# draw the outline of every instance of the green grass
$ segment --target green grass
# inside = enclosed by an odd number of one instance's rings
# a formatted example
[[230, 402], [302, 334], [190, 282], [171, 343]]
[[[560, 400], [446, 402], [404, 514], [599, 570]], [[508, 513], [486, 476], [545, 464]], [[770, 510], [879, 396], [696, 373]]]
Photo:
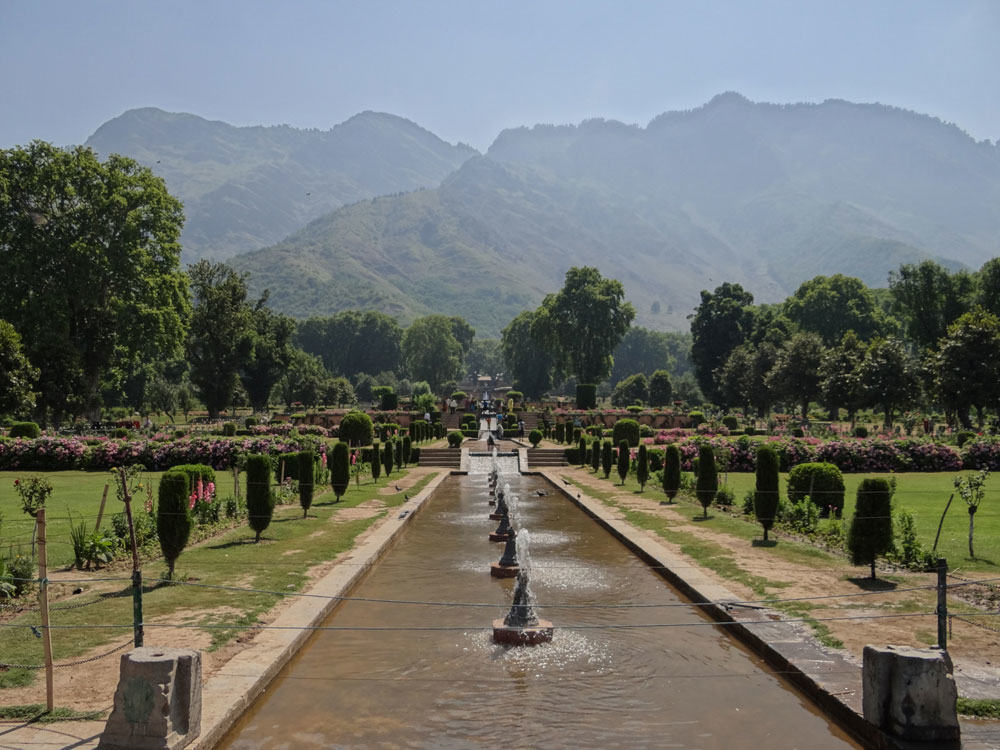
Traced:
[[[253, 533], [245, 523], [180, 554], [175, 571], [177, 586], [156, 581], [166, 573], [162, 560], [144, 562], [144, 621], [160, 620], [201, 629], [210, 634], [212, 648], [221, 646], [253, 624], [285, 594], [303, 589], [309, 568], [350, 548], [359, 534], [373, 524], [385, 511], [372, 518], [333, 523], [331, 516], [376, 497], [391, 508], [402, 503], [404, 494], [414, 495], [430, 478], [403, 492], [380, 496], [377, 489], [386, 487], [387, 479], [382, 477], [377, 488], [369, 479], [358, 486], [352, 483], [338, 504], [329, 488], [317, 494], [306, 519], [297, 503], [276, 507], [274, 517], [260, 544], [253, 544]], [[122, 580], [109, 594], [86, 591], [71, 600], [54, 605], [51, 620], [53, 626], [76, 626], [80, 629], [52, 629], [53, 655], [57, 664], [104, 645], [109, 649], [132, 638], [132, 593], [127, 580]], [[39, 614], [29, 611], [10, 621], [15, 627], [5, 627], [0, 642], [0, 662], [19, 664], [42, 664], [41, 640], [34, 637], [29, 625], [39, 625]], [[13, 669], [0, 672], [0, 688], [26, 684], [37, 676], [33, 671]], [[90, 575], [128, 578], [129, 568], [120, 566], [109, 572], [102, 571]], [[145, 630], [146, 644], [156, 644], [158, 628], [150, 623]], [[396, 471], [389, 479], [390, 486], [402, 475]], [[209, 586], [231, 586], [241, 590], [230, 591]], [[248, 593], [244, 589], [258, 589], [268, 593]], [[56, 609], [71, 604], [74, 608]]]
[[105, 712], [101, 711], [82, 712], [67, 708], [55, 706], [52, 712], [48, 712], [44, 704], [24, 704], [0, 706], [0, 719], [8, 720], [23, 721], [27, 723], [48, 723], [60, 721], [83, 720], [94, 720], [104, 718]]
[[[988, 478], [986, 496], [975, 516], [974, 559], [968, 556], [968, 530], [969, 518], [965, 503], [956, 493], [945, 518], [936, 554], [947, 559], [951, 570], [969, 573], [1000, 575], [1000, 522], [1000, 476], [993, 475]], [[866, 477], [887, 477], [896, 479], [897, 485], [893, 506], [896, 511], [905, 510], [913, 513], [919, 542], [925, 550], [930, 551], [945, 504], [954, 490], [953, 481], [959, 472], [915, 473], [893, 474], [845, 474], [845, 498], [844, 519], [849, 520], [853, 514], [858, 486]], [[616, 494], [630, 492], [657, 501], [665, 500], [665, 494], [653, 478], [641, 493], [633, 475], [629, 475], [623, 487], [614, 470], [606, 481], [601, 470], [595, 475], [588, 467], [588, 473], [608, 483], [607, 491], [587, 488], [588, 493], [602, 500], [608, 500]], [[733, 518], [714, 506], [709, 509], [710, 524], [743, 539], [760, 538], [762, 531], [750, 518], [746, 521]], [[741, 508], [744, 495], [755, 487], [754, 474], [729, 472], [719, 474], [720, 485], [725, 484], [733, 490], [736, 513]], [[701, 507], [692, 497], [682, 494], [676, 499], [679, 508], [691, 507], [692, 517], [701, 513]], [[783, 494], [787, 483], [787, 473], [780, 476]]]
[[995, 719], [1000, 719], [1000, 699], [972, 699], [960, 697], [957, 700], [957, 709], [959, 714], [966, 716]]

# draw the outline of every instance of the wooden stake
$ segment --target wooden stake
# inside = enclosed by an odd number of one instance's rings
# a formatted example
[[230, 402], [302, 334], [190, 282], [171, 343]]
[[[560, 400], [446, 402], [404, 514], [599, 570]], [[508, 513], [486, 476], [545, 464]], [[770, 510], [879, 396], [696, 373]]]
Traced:
[[239, 471], [239, 467], [235, 465], [233, 466], [234, 488], [234, 496], [238, 501], [240, 498]]
[[46, 678], [46, 702], [47, 710], [50, 714], [54, 708], [54, 687], [53, 664], [49, 623], [49, 611], [47, 585], [47, 559], [46, 542], [45, 511], [43, 507], [38, 512], [36, 518], [36, 525], [38, 530], [39, 568], [39, 597]]
[[103, 493], [95, 526], [95, 533], [99, 531], [101, 524], [106, 503], [106, 501], [109, 489], [109, 484], [105, 483]]

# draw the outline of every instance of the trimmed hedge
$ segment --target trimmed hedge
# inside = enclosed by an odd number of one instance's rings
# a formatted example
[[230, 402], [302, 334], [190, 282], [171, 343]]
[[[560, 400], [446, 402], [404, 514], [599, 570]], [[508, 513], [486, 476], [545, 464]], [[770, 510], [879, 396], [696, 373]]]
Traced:
[[542, 432], [537, 429], [532, 429], [529, 433], [528, 437], [529, 441], [533, 447], [537, 447], [541, 441], [543, 437]]
[[158, 492], [157, 515], [157, 534], [162, 552], [168, 566], [167, 578], [172, 580], [176, 561], [188, 542], [192, 525], [192, 520], [189, 508], [189, 477], [185, 472], [170, 470], [161, 477]]
[[246, 457], [245, 467], [246, 475], [246, 490], [248, 521], [251, 528], [256, 533], [255, 542], [259, 542], [262, 532], [269, 526], [272, 516], [275, 499], [270, 486], [272, 466], [270, 456], [259, 454], [251, 454]]
[[617, 420], [614, 425], [612, 435], [613, 443], [617, 445], [624, 439], [628, 442], [629, 447], [638, 447], [640, 438], [640, 425], [636, 420], [627, 418]]
[[38, 424], [34, 422], [13, 422], [8, 431], [9, 438], [21, 438], [33, 439], [41, 437], [41, 430]]
[[340, 439], [345, 441], [354, 446], [365, 446], [371, 444], [373, 436], [373, 424], [371, 418], [365, 413], [358, 411], [351, 411], [344, 415], [341, 421], [339, 431]]
[[461, 444], [465, 436], [462, 431], [454, 430], [449, 432], [447, 436], [448, 442], [450, 448], [458, 448]]
[[893, 548], [893, 534], [891, 504], [892, 489], [888, 480], [881, 478], [865, 478], [860, 484], [857, 491], [855, 513], [848, 532], [846, 546], [854, 565], [870, 564], [871, 578], [876, 579], [875, 560], [878, 555], [888, 553]]
[[597, 384], [578, 384], [576, 387], [576, 407], [581, 410], [594, 409], [597, 403], [596, 392], [597, 388]]
[[787, 484], [788, 500], [793, 503], [798, 502], [804, 497], [809, 496], [813, 504], [819, 508], [823, 517], [829, 516], [831, 511], [839, 518], [843, 510], [845, 489], [842, 473], [835, 465], [828, 463], [814, 462], [797, 465], [789, 473]]

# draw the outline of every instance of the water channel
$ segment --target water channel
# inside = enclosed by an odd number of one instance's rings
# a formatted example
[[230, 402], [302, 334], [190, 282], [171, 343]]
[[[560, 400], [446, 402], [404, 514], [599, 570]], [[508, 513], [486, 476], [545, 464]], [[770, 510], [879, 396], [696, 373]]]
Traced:
[[[457, 747], [499, 742], [508, 747], [645, 747], [726, 748], [763, 747], [837, 748], [858, 746], [745, 650], [684, 602], [664, 581], [598, 525], [539, 478], [509, 473], [500, 477], [518, 497], [515, 526], [530, 530], [531, 585], [538, 614], [556, 624], [553, 642], [533, 647], [500, 647], [492, 642], [491, 622], [509, 611], [514, 581], [489, 576], [504, 546], [487, 540], [497, 521], [490, 521], [486, 473], [447, 478], [383, 559], [351, 593], [351, 597], [394, 601], [346, 601], [337, 608], [325, 625], [341, 629], [318, 632], [222, 743], [224, 748]], [[400, 602], [476, 603], [484, 606], [405, 604]]]

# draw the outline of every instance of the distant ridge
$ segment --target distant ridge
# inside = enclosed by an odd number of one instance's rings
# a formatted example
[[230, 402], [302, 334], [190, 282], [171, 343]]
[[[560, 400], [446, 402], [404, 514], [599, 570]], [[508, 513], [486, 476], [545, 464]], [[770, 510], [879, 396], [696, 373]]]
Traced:
[[168, 188], [184, 202], [187, 220], [182, 237], [185, 262], [204, 257], [222, 259], [274, 243], [315, 218], [342, 205], [377, 195], [405, 192], [435, 185], [477, 151], [465, 145], [452, 146], [409, 120], [391, 114], [362, 112], [326, 131], [297, 129], [286, 125], [239, 127], [185, 113], [172, 113], [154, 108], [133, 109], [105, 123], [85, 142], [101, 154], [120, 153], [135, 158], [165, 178]]

